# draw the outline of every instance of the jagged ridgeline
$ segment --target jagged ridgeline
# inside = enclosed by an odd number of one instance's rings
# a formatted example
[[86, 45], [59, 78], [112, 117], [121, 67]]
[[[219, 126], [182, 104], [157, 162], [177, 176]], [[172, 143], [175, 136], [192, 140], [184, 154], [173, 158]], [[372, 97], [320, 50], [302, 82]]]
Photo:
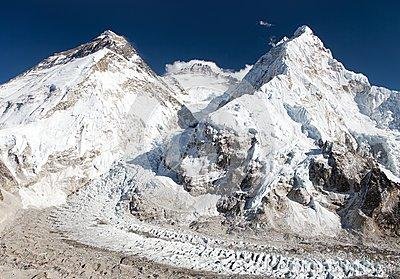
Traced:
[[289, 38], [284, 38], [254, 64], [239, 71], [224, 70], [211, 61], [194, 60], [187, 62], [178, 61], [166, 66], [166, 72], [162, 77], [153, 72], [126, 39], [109, 31], [76, 48], [55, 54], [25, 73], [0, 86], [0, 216], [10, 216], [8, 205], [23, 209], [56, 207], [45, 212], [49, 226], [64, 237], [88, 245], [132, 255], [140, 255], [154, 262], [197, 271], [293, 278], [341, 278], [355, 276], [386, 276], [398, 268], [400, 225], [400, 92], [371, 85], [365, 76], [348, 70], [336, 59], [309, 27], [302, 26]]

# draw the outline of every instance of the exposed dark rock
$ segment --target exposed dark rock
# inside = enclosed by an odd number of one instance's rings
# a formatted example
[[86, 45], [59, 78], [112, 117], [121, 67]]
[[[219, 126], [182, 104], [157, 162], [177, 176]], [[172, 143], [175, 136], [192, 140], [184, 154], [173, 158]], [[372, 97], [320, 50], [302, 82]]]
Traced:
[[394, 182], [388, 179], [384, 172], [377, 168], [370, 170], [361, 181], [361, 190], [350, 198], [346, 206], [341, 209], [339, 213], [342, 217], [342, 223], [345, 227], [361, 231], [364, 235], [369, 236], [385, 235], [390, 236], [400, 236], [400, 184]]
[[52, 84], [51, 84], [49, 88], [49, 92], [52, 93], [57, 90], [57, 89], [56, 85]]
[[369, 170], [373, 168], [375, 165], [371, 158], [362, 156], [348, 146], [333, 145], [326, 142], [321, 145], [322, 152], [328, 157], [328, 166], [321, 162], [316, 161], [312, 159], [310, 163], [309, 172], [310, 180], [316, 185], [323, 186], [324, 189], [328, 191], [333, 191], [341, 193], [359, 192], [361, 180]]
[[288, 193], [287, 197], [293, 201], [297, 202], [303, 205], [307, 205], [309, 204], [311, 200], [311, 196], [307, 191], [305, 188], [301, 187], [295, 188], [295, 187]]
[[312, 182], [316, 185], [323, 186], [326, 184], [330, 177], [332, 171], [330, 167], [328, 167], [322, 162], [317, 161], [313, 159], [310, 160], [309, 171], [309, 177]]
[[228, 216], [233, 216], [238, 215], [242, 212], [243, 212], [245, 205], [246, 195], [243, 193], [236, 193], [236, 194], [229, 196], [224, 196], [219, 199], [216, 205], [217, 209], [217, 211]]
[[[10, 189], [16, 186], [17, 186], [17, 182], [15, 178], [14, 178], [12, 174], [6, 166], [1, 160], [0, 163], [0, 184], [3, 188], [8, 189]], [[0, 196], [0, 200], [1, 198], [2, 196]], [[1, 192], [0, 194], [1, 195]]]
[[182, 106], [180, 110], [178, 112], [178, 123], [181, 128], [191, 128], [195, 127], [198, 123], [198, 122], [186, 106]]
[[361, 184], [362, 185], [361, 198], [361, 209], [364, 214], [373, 219], [376, 224], [384, 234], [395, 236], [400, 236], [400, 184], [394, 182], [388, 179], [386, 175], [379, 169], [375, 168], [366, 175]]
[[128, 207], [131, 214], [138, 214], [140, 210], [140, 205], [141, 201], [140, 198], [139, 193], [135, 190], [129, 202]]
[[240, 210], [240, 205], [239, 200], [231, 196], [224, 196], [219, 199], [216, 205], [217, 207], [218, 212], [225, 214], [225, 213], [230, 212], [237, 212], [237, 214]]
[[[201, 123], [194, 128], [189, 129], [178, 138], [176, 138], [176, 143], [167, 147], [167, 158], [164, 163], [168, 169], [172, 169], [176, 174], [178, 183], [181, 183], [183, 187], [193, 195], [208, 193], [212, 193], [229, 196], [240, 190], [248, 192], [254, 191], [258, 182], [258, 170], [263, 167], [255, 158], [253, 160], [254, 146], [258, 143], [254, 135], [248, 135], [241, 137], [229, 130], [216, 128], [207, 123]], [[183, 160], [193, 161], [198, 160], [202, 160], [210, 162], [209, 166], [199, 167], [195, 172], [187, 172], [185, 168], [182, 164]], [[210, 175], [212, 172], [224, 174], [222, 176]]]
[[384, 164], [384, 165], [388, 163], [388, 155], [386, 150], [383, 144], [379, 142], [378, 143], [372, 144], [370, 150], [374, 158], [376, 158], [379, 163]]
[[[320, 161], [311, 160], [309, 167], [309, 176], [314, 185], [321, 186], [326, 193], [337, 193], [344, 194], [347, 198], [343, 200], [341, 204], [338, 204], [338, 212], [342, 219], [342, 227], [360, 230], [366, 234], [372, 235], [381, 234], [393, 236], [400, 236], [400, 185], [388, 179], [384, 172], [380, 170], [372, 158], [380, 154], [370, 154], [373, 156], [363, 156], [353, 149], [349, 142], [343, 146], [332, 145], [320, 142], [319, 145], [328, 159], [328, 164]], [[288, 195], [289, 198], [302, 204], [306, 203], [305, 194], [298, 188], [293, 188]], [[374, 152], [382, 149], [378, 146], [370, 152]]]
[[246, 171], [245, 169], [246, 174], [244, 178], [242, 178], [242, 180], [240, 184], [240, 189], [243, 191], [248, 191], [246, 192], [254, 191], [256, 186], [259, 185], [260, 175], [260, 171], [262, 167], [262, 164], [257, 160], [253, 160], [255, 161], [250, 161], [250, 162], [246, 167]]
[[73, 49], [63, 52], [57, 53], [43, 61], [34, 68], [34, 70], [38, 69], [42, 69], [49, 68], [53, 66], [69, 62], [71, 60], [84, 57], [106, 48], [118, 54], [127, 59], [133, 57], [137, 52], [125, 38], [114, 33], [110, 31], [105, 31], [99, 36], [95, 38], [91, 41]]
[[244, 191], [246, 191], [250, 189], [252, 185], [251, 179], [252, 180], [251, 174], [247, 174], [242, 181], [240, 185], [240, 189]]

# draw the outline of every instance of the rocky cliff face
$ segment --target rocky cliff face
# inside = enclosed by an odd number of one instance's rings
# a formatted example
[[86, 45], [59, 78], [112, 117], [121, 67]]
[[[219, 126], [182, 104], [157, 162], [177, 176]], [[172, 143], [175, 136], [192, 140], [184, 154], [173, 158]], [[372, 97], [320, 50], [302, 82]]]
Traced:
[[374, 168], [366, 174], [360, 184], [361, 188], [351, 199], [341, 213], [345, 216], [346, 225], [352, 228], [358, 229], [365, 235], [371, 236], [376, 235], [381, 236], [383, 235], [396, 237], [400, 237], [399, 225], [400, 215], [399, 204], [400, 184], [389, 180], [385, 174], [378, 168]]

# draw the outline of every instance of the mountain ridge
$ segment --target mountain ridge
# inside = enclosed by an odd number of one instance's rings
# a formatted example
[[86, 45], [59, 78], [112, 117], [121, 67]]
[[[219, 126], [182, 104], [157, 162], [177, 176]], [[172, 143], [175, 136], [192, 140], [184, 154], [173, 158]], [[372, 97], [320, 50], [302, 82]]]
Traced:
[[[196, 131], [189, 132], [190, 140], [178, 156], [172, 143], [173, 153], [167, 155], [167, 165], [175, 168], [184, 187], [195, 194], [214, 193], [222, 195], [220, 207], [226, 215], [239, 208], [239, 219], [263, 218], [275, 228], [286, 227], [298, 232], [309, 226], [308, 231], [319, 234], [335, 234], [341, 232], [341, 216], [333, 210], [335, 204], [347, 205], [342, 199], [357, 197], [359, 184], [366, 173], [381, 164], [381, 175], [389, 169], [397, 176], [400, 165], [398, 159], [399, 151], [398, 130], [383, 126], [373, 119], [359, 111], [361, 96], [375, 94], [365, 76], [346, 70], [342, 64], [335, 59], [308, 27], [300, 27], [292, 38], [280, 42], [258, 61], [240, 83], [212, 101], [208, 107], [208, 114]], [[335, 182], [315, 182], [311, 176], [315, 162], [326, 166], [326, 173], [337, 169], [339, 174], [329, 174], [341, 179]], [[274, 207], [283, 206], [279, 203], [274, 205], [274, 199], [287, 199], [286, 206], [304, 215], [285, 219], [276, 219], [279, 214]], [[328, 195], [325, 188], [330, 189], [336, 183], [347, 183], [349, 188], [340, 191], [341, 198], [337, 201], [333, 193]], [[334, 149], [325, 154], [322, 144], [333, 145]], [[359, 167], [355, 167], [351, 161], [346, 161], [342, 156], [351, 158], [359, 163]], [[363, 102], [367, 107], [374, 104]], [[303, 223], [302, 227], [297, 227], [297, 223]], [[397, 211], [395, 206], [389, 210]], [[322, 191], [320, 183], [325, 185]], [[278, 190], [285, 194], [276, 194]], [[344, 180], [355, 180], [349, 183]]]
[[[172, 96], [170, 88], [149, 68], [125, 39], [110, 32], [105, 32], [88, 43], [50, 57], [35, 67], [0, 87], [0, 95], [1, 107], [0, 124], [3, 128], [0, 132], [3, 144], [2, 153], [4, 172], [11, 172], [14, 180], [21, 184], [33, 186], [19, 188], [19, 192], [26, 204], [41, 205], [52, 204], [52, 195], [57, 198], [53, 202], [57, 204], [66, 200], [66, 195], [83, 184], [107, 170], [113, 160], [124, 155], [124, 151], [133, 151], [143, 148], [156, 138], [166, 134], [167, 127], [185, 125], [191, 121], [190, 113]], [[144, 143], [140, 146], [133, 143], [139, 139]], [[146, 135], [140, 139], [135, 133]], [[185, 116], [181, 117], [177, 115], [178, 111]], [[56, 194], [51, 192], [54, 186]]]
[[125, 39], [108, 30], [88, 43], [50, 57], [38, 67], [0, 87], [0, 176], [2, 199], [19, 198], [26, 213], [32, 208], [46, 208], [43, 222], [66, 239], [107, 250], [118, 251], [126, 255], [139, 254], [157, 263], [208, 272], [217, 272], [227, 275], [252, 275], [285, 278], [342, 278], [352, 276], [386, 276], [394, 269], [399, 269], [400, 203], [400, 92], [372, 86], [364, 75], [348, 71], [331, 53], [308, 26], [300, 26], [291, 38], [284, 38], [253, 65], [238, 72], [223, 70], [211, 61], [194, 60], [186, 62], [178, 61], [168, 66], [165, 76], [155, 74]]

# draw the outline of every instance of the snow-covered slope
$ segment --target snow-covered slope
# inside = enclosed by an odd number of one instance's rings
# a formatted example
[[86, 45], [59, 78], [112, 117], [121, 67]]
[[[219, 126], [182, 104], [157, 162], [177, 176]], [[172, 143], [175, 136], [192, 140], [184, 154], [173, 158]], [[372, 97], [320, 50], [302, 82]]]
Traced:
[[190, 60], [192, 61], [185, 62], [177, 61], [172, 64], [166, 65], [166, 72], [164, 76], [165, 81], [173, 88], [177, 95], [177, 98], [187, 105], [190, 110], [195, 114], [199, 112], [206, 107], [211, 100], [216, 97], [221, 95], [231, 87], [241, 81], [251, 68], [248, 64], [244, 69], [236, 72], [222, 69], [213, 62], [198, 60]]
[[[17, 186], [24, 205], [45, 206], [63, 203], [67, 194], [82, 186], [91, 179], [108, 170], [112, 162], [126, 154], [134, 154], [139, 151], [148, 149], [151, 144], [176, 128], [186, 120], [191, 121], [190, 113], [175, 99], [169, 87], [150, 69], [126, 40], [110, 31], [106, 31], [90, 42], [71, 50], [55, 54], [42, 62], [37, 66], [0, 87], [0, 132], [2, 188], [6, 190], [14, 190]], [[185, 116], [178, 121], [178, 113]]]
[[[380, 164], [396, 176], [400, 176], [400, 134], [397, 126], [398, 114], [398, 92], [372, 87], [365, 76], [346, 70], [342, 64], [333, 58], [331, 53], [306, 25], [298, 29], [292, 38], [284, 39], [259, 60], [237, 86], [229, 90], [221, 97], [214, 100], [219, 102], [216, 109], [209, 114], [206, 120], [195, 128], [187, 131], [184, 136], [186, 146], [179, 155], [176, 151], [178, 143], [174, 142], [170, 145], [171, 152], [167, 153], [166, 162], [178, 175], [185, 188], [194, 194], [215, 193], [223, 195], [218, 205], [221, 213], [230, 214], [239, 212], [247, 221], [256, 218], [283, 232], [291, 231], [303, 235], [336, 235], [350, 218], [349, 227], [358, 226], [353, 219], [376, 220], [373, 214], [369, 216], [352, 208], [350, 200], [365, 199], [362, 182], [363, 177]], [[374, 208], [396, 216], [391, 218], [391, 223], [396, 223], [399, 214], [396, 210], [396, 202], [387, 208], [378, 208], [382, 205], [378, 201]], [[391, 233], [400, 233], [399, 228], [394, 228]], [[383, 171], [377, 176], [386, 177]], [[385, 200], [385, 193], [379, 199]]]

